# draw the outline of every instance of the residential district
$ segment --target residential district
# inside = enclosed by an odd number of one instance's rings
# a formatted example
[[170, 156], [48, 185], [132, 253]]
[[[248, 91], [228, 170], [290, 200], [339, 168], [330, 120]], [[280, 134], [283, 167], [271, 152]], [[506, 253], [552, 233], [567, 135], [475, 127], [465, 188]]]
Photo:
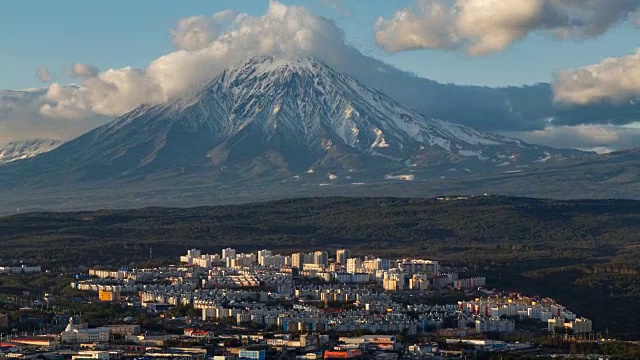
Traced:
[[[56, 326], [44, 326], [33, 308], [21, 308], [19, 320], [0, 312], [0, 357], [14, 358], [91, 359], [103, 360], [124, 358], [149, 359], [366, 359], [413, 359], [466, 356], [472, 353], [540, 353], [540, 347], [532, 343], [509, 341], [509, 336], [531, 328], [551, 337], [574, 341], [595, 339], [591, 321], [577, 315], [552, 299], [488, 290], [485, 278], [466, 269], [442, 265], [438, 261], [422, 259], [390, 259], [352, 256], [347, 248], [331, 253], [322, 250], [309, 253], [278, 254], [268, 249], [246, 254], [227, 247], [217, 254], [205, 254], [193, 248], [180, 258], [180, 265], [151, 268], [92, 269], [76, 275], [69, 287], [92, 295], [94, 302], [131, 309], [134, 316], [123, 317], [114, 322], [91, 326], [83, 319], [89, 315], [57, 310], [55, 317]], [[0, 267], [4, 273], [39, 273], [40, 267]], [[19, 331], [13, 324], [26, 322], [41, 322], [29, 332]], [[42, 309], [49, 308], [51, 299], [46, 298], [33, 302]], [[453, 299], [449, 303], [435, 304], [432, 298]]]

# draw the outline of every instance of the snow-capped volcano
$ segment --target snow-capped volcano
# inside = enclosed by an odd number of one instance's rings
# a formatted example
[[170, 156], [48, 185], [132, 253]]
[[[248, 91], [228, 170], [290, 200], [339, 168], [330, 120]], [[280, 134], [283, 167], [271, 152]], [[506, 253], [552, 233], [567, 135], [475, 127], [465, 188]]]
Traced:
[[517, 140], [426, 117], [418, 112], [404, 108], [384, 94], [367, 87], [346, 74], [338, 72], [315, 59], [304, 57], [280, 58], [260, 57], [251, 59], [225, 71], [186, 96], [158, 106], [143, 106], [36, 159], [40, 166], [56, 171], [64, 170], [66, 181], [119, 178], [153, 178], [191, 174], [206, 174], [206, 181], [221, 182], [298, 178], [318, 172], [332, 181], [341, 178], [361, 180], [409, 179], [450, 175], [455, 172], [500, 171], [535, 163], [550, 161], [579, 153], [532, 146]]
[[6, 163], [23, 159], [31, 158], [43, 153], [53, 150], [63, 143], [61, 142], [63, 141], [50, 139], [35, 139], [19, 142], [12, 142], [3, 147], [0, 147], [0, 164]]

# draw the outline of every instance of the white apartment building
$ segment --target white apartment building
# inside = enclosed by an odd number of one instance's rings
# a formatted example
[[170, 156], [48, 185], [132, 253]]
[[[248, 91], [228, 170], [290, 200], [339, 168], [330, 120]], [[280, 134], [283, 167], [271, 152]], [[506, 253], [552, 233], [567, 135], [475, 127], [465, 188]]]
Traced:
[[475, 328], [477, 333], [496, 332], [504, 333], [511, 332], [515, 331], [515, 322], [512, 320], [508, 320], [497, 318], [487, 318], [475, 320]]
[[336, 263], [346, 265], [347, 259], [351, 258], [350, 257], [350, 251], [346, 249], [341, 249], [336, 251]]
[[347, 272], [350, 273], [356, 273], [361, 272], [362, 266], [362, 262], [360, 258], [349, 258], [346, 263], [347, 267]]
[[231, 248], [225, 248], [227, 249], [223, 249], [221, 254], [221, 258], [223, 261], [229, 258], [235, 258], [236, 256], [236, 250]]
[[574, 320], [567, 321], [563, 318], [552, 318], [547, 320], [548, 326], [548, 331], [552, 333], [556, 331], [556, 328], [570, 329], [574, 334], [583, 334], [592, 332], [592, 321], [588, 319], [584, 318], [578, 318]]

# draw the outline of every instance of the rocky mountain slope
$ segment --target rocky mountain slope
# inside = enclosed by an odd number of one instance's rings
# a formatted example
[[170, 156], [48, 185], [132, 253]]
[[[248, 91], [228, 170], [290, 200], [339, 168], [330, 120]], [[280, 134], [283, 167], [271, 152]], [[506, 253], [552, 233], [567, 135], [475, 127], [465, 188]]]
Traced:
[[43, 153], [50, 151], [60, 146], [63, 142], [59, 140], [47, 139], [33, 139], [35, 140], [30, 140], [18, 142], [12, 142], [3, 147], [0, 147], [0, 164], [6, 163], [18, 160], [31, 158]]

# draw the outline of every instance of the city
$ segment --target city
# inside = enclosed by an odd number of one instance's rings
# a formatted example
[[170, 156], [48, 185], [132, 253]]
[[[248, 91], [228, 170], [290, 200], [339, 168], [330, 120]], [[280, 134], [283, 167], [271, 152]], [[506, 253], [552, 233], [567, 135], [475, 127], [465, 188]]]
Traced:
[[[577, 315], [552, 299], [505, 293], [490, 287], [485, 278], [464, 268], [448, 267], [434, 260], [420, 259], [388, 259], [370, 256], [354, 257], [348, 249], [281, 254], [266, 249], [251, 253], [240, 253], [232, 248], [225, 248], [218, 254], [203, 254], [200, 250], [190, 249], [173, 265], [153, 268], [113, 269], [91, 268], [85, 273], [76, 275], [69, 287], [88, 294], [96, 303], [113, 304], [132, 309], [136, 315], [121, 318], [121, 322], [90, 328], [81, 314], [58, 316], [57, 322], [67, 326], [61, 331], [34, 336], [10, 333], [8, 315], [0, 315], [0, 327], [5, 329], [0, 347], [5, 355], [22, 358], [37, 355], [54, 358], [71, 354], [74, 359], [89, 358], [102, 359], [132, 357], [191, 359], [337, 358], [416, 359], [438, 356], [460, 356], [471, 351], [533, 353], [540, 351], [540, 344], [503, 340], [532, 328], [550, 338], [576, 342], [597, 340], [591, 321]], [[26, 267], [4, 268], [6, 272], [25, 272]], [[433, 303], [434, 298], [452, 300], [447, 303]], [[40, 268], [32, 267], [34, 273], [41, 272]]]

